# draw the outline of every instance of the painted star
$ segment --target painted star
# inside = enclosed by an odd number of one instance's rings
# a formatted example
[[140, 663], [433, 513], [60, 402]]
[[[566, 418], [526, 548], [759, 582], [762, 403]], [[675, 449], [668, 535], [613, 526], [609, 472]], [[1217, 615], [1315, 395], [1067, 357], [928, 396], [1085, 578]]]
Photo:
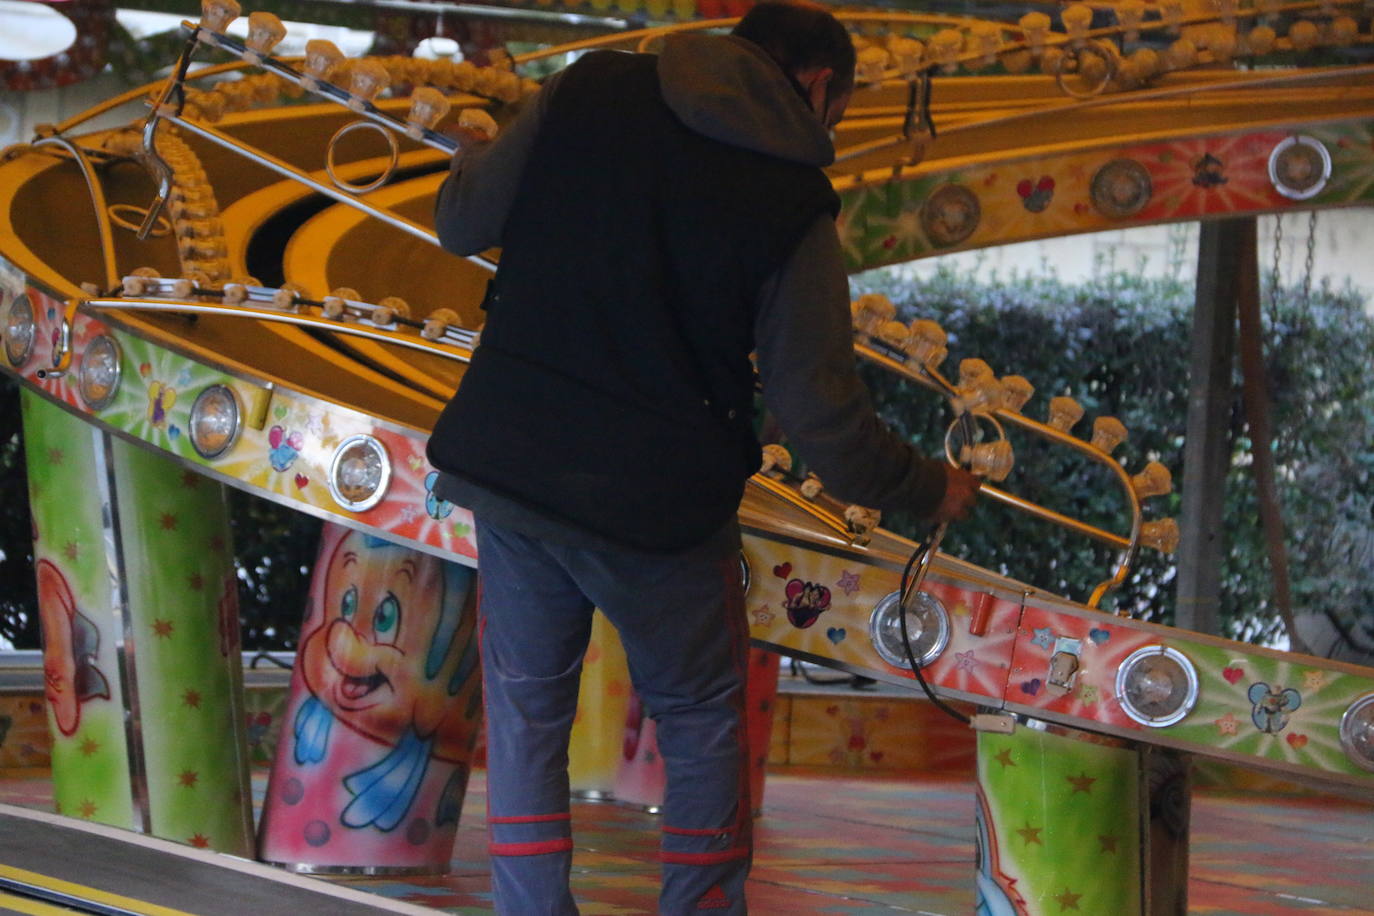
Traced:
[[413, 523], [415, 519], [419, 516], [419, 512], [414, 505], [408, 504], [402, 507], [400, 514], [402, 522], [406, 524]]
[[1321, 689], [1326, 684], [1326, 677], [1325, 672], [1318, 670], [1310, 670], [1303, 673], [1305, 689], [1309, 691], [1316, 691]]
[[188, 489], [193, 489], [199, 486], [201, 480], [201, 476], [190, 470], [184, 470], [181, 476], [181, 480], [182, 486]]
[[194, 591], [201, 591], [204, 585], [204, 577], [198, 572], [188, 575], [187, 582], [189, 588]]
[[1114, 853], [1117, 852], [1118, 844], [1118, 837], [1111, 835], [1099, 835], [1100, 852]]
[[1052, 898], [1058, 902], [1062, 912], [1069, 909], [1078, 910], [1079, 908], [1078, 903], [1082, 895], [1072, 893], [1066, 888], [1063, 893]]
[[62, 465], [65, 456], [62, 449], [53, 447], [48, 450], [48, 460], [51, 465]]
[[1010, 749], [1004, 748], [995, 755], [994, 759], [1003, 766], [1004, 769], [1009, 766], [1016, 766], [1015, 762], [1011, 758], [1011, 753]]
[[66, 559], [73, 562], [77, 561], [79, 553], [79, 548], [76, 542], [72, 541], [68, 541], [64, 545], [62, 549], [63, 554]]
[[851, 595], [860, 589], [860, 580], [859, 575], [846, 569], [842, 574], [837, 582], [837, 586], [847, 595]]
[[1221, 734], [1229, 736], [1235, 736], [1238, 732], [1238, 721], [1233, 713], [1227, 713], [1226, 715], [1214, 721], [1214, 723]]
[[158, 618], [153, 621], [153, 630], [156, 637], [163, 638], [169, 638], [172, 634], [175, 628], [174, 623], [169, 620]]
[[99, 807], [90, 799], [87, 799], [82, 801], [78, 807], [78, 815], [88, 819], [93, 818]]
[[973, 649], [965, 652], [956, 652], [956, 670], [973, 671], [978, 663]]
[[210, 549], [217, 553], [221, 552], [225, 549], [226, 545], [225, 539], [220, 535], [215, 535], [210, 539], [209, 544]]
[[177, 517], [171, 513], [165, 512], [160, 515], [159, 522], [161, 529], [165, 531], [171, 531], [176, 530], [178, 522]]
[[86, 737], [79, 746], [80, 753], [84, 756], [88, 757], [93, 755], [100, 749], [100, 744], [90, 737]]
[[1082, 773], [1078, 776], [1067, 776], [1066, 778], [1073, 786], [1072, 795], [1081, 792], [1085, 794], [1091, 794], [1091, 790], [1092, 784], [1096, 781], [1095, 777], [1086, 776], [1086, 773]]
[[1054, 638], [1051, 628], [1047, 627], [1034, 629], [1034, 636], [1031, 642], [1047, 650], [1052, 647]]
[[182, 695], [183, 702], [187, 707], [198, 709], [200, 708], [201, 696], [195, 689], [189, 689]]
[[774, 617], [770, 610], [768, 605], [764, 605], [754, 611], [752, 616], [755, 624], [760, 626], [764, 626], [770, 623]]
[[1044, 828], [1032, 828], [1028, 822], [1025, 827], [1017, 829], [1015, 832], [1022, 836], [1024, 842], [1028, 845], [1032, 844], [1043, 845], [1040, 834]]
[[181, 786], [189, 788], [194, 788], [198, 780], [198, 775], [195, 771], [189, 770], [185, 770], [179, 776], [178, 781]]
[[1098, 700], [1098, 687], [1085, 684], [1081, 686], [1079, 693], [1080, 701], [1086, 705], [1095, 704]]
[[209, 839], [200, 833], [197, 833], [188, 840], [189, 844], [197, 848], [207, 848], [210, 844]]

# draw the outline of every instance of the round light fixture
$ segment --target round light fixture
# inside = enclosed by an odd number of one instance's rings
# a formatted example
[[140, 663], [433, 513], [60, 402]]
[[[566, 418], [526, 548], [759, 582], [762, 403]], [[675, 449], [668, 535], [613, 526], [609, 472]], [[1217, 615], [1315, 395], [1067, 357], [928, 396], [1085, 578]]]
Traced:
[[36, 335], [36, 328], [33, 308], [28, 296], [22, 293], [12, 301], [7, 313], [4, 330], [4, 344], [6, 355], [11, 365], [15, 367], [21, 366], [32, 356]]
[[1125, 713], [1136, 722], [1151, 727], [1164, 727], [1178, 722], [1194, 708], [1198, 694], [1198, 677], [1195, 667], [1187, 657], [1177, 650], [1157, 645], [1138, 649], [1121, 662], [1117, 672], [1115, 687], [1116, 697]]
[[82, 399], [91, 410], [100, 411], [109, 405], [116, 396], [121, 377], [122, 352], [118, 344], [110, 335], [102, 334], [91, 339], [81, 354], [78, 375], [78, 389]]
[[[940, 601], [928, 592], [918, 591], [906, 601], [905, 613], [907, 634], [910, 640], [911, 654], [923, 669], [938, 659], [948, 645], [951, 629], [949, 614]], [[909, 663], [903, 641], [900, 594], [894, 591], [880, 600], [871, 614], [869, 627], [871, 643], [881, 658], [893, 667], [908, 668]]]
[[238, 397], [231, 387], [221, 384], [213, 384], [200, 391], [190, 410], [189, 430], [190, 440], [197, 453], [207, 460], [217, 458], [229, 450], [236, 442], [242, 429], [243, 413]]
[[1357, 766], [1365, 770], [1374, 772], [1374, 694], [1368, 694], [1352, 703], [1342, 717], [1339, 730], [1341, 744], [1348, 758]]
[[1271, 152], [1268, 164], [1269, 177], [1275, 189], [1284, 196], [1294, 200], [1304, 200], [1315, 196], [1324, 189], [1332, 173], [1332, 161], [1330, 153], [1322, 142], [1310, 136], [1296, 135], [1281, 140]]
[[369, 509], [378, 504], [385, 495], [392, 472], [390, 459], [382, 443], [370, 435], [357, 435], [347, 439], [339, 445], [332, 459], [328, 481], [331, 495], [343, 508], [357, 512]]

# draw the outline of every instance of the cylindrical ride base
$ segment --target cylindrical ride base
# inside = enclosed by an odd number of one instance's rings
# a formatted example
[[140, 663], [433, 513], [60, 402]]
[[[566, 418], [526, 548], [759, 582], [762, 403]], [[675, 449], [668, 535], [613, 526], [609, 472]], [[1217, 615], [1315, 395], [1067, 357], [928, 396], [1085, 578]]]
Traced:
[[449, 866], [481, 715], [480, 671], [475, 622], [475, 575], [472, 569], [333, 524], [324, 527], [292, 680], [292, 688], [259, 828], [259, 858], [298, 872], [345, 874], [442, 873]]
[[977, 916], [1020, 914], [1027, 916], [1058, 916], [1067, 911], [1125, 916], [1142, 916], [1144, 901], [1142, 874], [1143, 786], [1139, 750], [1125, 742], [1034, 722], [1018, 726], [1013, 734], [978, 733], [977, 847]]
[[221, 486], [158, 453], [130, 445], [26, 390], [22, 399], [48, 712], [53, 739], [52, 770], [54, 800], [60, 813], [241, 856], [252, 853], [252, 825], [242, 697], [237, 595], [227, 507]]
[[624, 649], [615, 628], [600, 611], [594, 613], [591, 638], [583, 662], [578, 707], [570, 738], [568, 770], [571, 794], [579, 799], [608, 800], [614, 797], [615, 776], [625, 742], [626, 722], [632, 692]]

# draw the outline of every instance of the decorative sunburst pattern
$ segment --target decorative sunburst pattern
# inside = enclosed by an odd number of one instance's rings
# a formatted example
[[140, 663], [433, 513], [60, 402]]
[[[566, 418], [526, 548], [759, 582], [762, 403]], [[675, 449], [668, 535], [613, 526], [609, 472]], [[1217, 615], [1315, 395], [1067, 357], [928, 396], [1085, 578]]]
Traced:
[[1324, 203], [1346, 203], [1374, 199], [1374, 122], [1356, 122], [1304, 131], [1324, 144], [1332, 160], [1332, 175], [1326, 186], [1314, 200]]
[[[1267, 171], [1270, 153], [1290, 132], [1269, 130], [1188, 138], [1179, 140], [1046, 155], [919, 174], [841, 188], [840, 235], [848, 268], [856, 271], [965, 248], [983, 247], [1150, 222], [1196, 219], [1212, 215], [1237, 214], [1356, 202], [1374, 197], [1374, 122], [1353, 121], [1300, 131], [1321, 139], [1332, 156], [1333, 173], [1325, 189], [1310, 201], [1292, 201], [1276, 191]], [[1149, 199], [1142, 206], [1116, 207], [1093, 202], [1092, 179], [1103, 166], [1118, 159], [1137, 164], [1149, 178]], [[973, 195], [943, 195], [941, 189], [960, 188]]]
[[[93, 416], [110, 426], [162, 450], [181, 461], [210, 468], [282, 503], [327, 513], [378, 529], [383, 534], [469, 559], [476, 559], [473, 517], [469, 511], [438, 499], [433, 493], [434, 471], [425, 458], [425, 433], [382, 425], [366, 414], [279, 388], [273, 391], [107, 325], [85, 313], [76, 315], [72, 330], [73, 363], [69, 372], [37, 379], [36, 370], [51, 366], [56, 329], [61, 324], [63, 303], [32, 288], [28, 290], [39, 325], [34, 352], [21, 371], [51, 397], [82, 411], [90, 411], [79, 395], [78, 372], [81, 354], [91, 338], [104, 333], [117, 341], [121, 351], [121, 379], [112, 401]], [[327, 481], [335, 451], [347, 437], [371, 435], [384, 445], [391, 465], [391, 479], [384, 500], [365, 512], [349, 512], [334, 500]], [[215, 384], [232, 388], [245, 415], [267, 402], [260, 429], [245, 423], [236, 442], [223, 454], [209, 460], [197, 453], [190, 436], [191, 409], [198, 395]]]
[[1127, 154], [1147, 167], [1154, 187], [1153, 197], [1140, 213], [1141, 221], [1186, 219], [1218, 214], [1237, 214], [1290, 206], [1292, 202], [1277, 192], [1269, 179], [1268, 160], [1273, 148], [1288, 135], [1284, 132], [1267, 131], [1246, 134], [1199, 138], [1131, 148]]
[[[1120, 729], [1153, 734], [1235, 756], [1262, 760], [1284, 767], [1353, 776], [1374, 785], [1374, 775], [1357, 767], [1342, 751], [1339, 734], [1341, 716], [1358, 699], [1374, 693], [1374, 678], [1332, 663], [1219, 640], [1191, 639], [1184, 632], [1087, 613], [1071, 614], [1028, 605], [1022, 617], [1007, 697], [1016, 706], [1046, 711]], [[1116, 695], [1116, 673], [1129, 654], [1148, 646], [1170, 647], [1185, 656], [1197, 672], [1198, 690], [1195, 707], [1177, 723], [1155, 729], [1141, 725], [1127, 715]], [[1049, 676], [1053, 652], [1077, 647], [1078, 672], [1069, 691], [1054, 691]]]
[[[752, 637], [792, 650], [897, 677], [914, 678], [909, 670], [888, 665], [875, 651], [868, 629], [873, 608], [900, 586], [900, 576], [894, 571], [866, 564], [863, 560], [801, 548], [746, 534], [745, 548], [752, 574], [747, 603]], [[944, 651], [923, 672], [930, 683], [977, 696], [1000, 697], [1004, 691], [1016, 629], [1017, 603], [992, 599], [988, 629], [981, 637], [969, 634], [972, 610], [990, 596], [932, 577], [923, 586], [942, 603], [950, 617], [950, 640]]]

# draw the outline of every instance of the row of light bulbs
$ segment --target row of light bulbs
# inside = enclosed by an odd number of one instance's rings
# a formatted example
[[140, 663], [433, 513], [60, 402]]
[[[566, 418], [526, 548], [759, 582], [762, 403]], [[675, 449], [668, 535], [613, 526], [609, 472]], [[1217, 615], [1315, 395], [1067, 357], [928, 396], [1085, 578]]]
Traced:
[[[1127, 0], [1112, 7], [1119, 25], [1114, 31], [1127, 43], [1137, 42], [1142, 28], [1161, 28], [1178, 37], [1162, 53], [1143, 47], [1124, 57], [1113, 46], [1098, 43], [1093, 46], [1115, 55], [1119, 82], [1126, 84], [1142, 82], [1167, 71], [1189, 68], [1201, 62], [1204, 53], [1215, 63], [1228, 63], [1234, 56], [1263, 55], [1282, 50], [1306, 51], [1318, 46], [1348, 46], [1362, 39], [1357, 19], [1342, 10], [1362, 5], [1366, 15], [1374, 8], [1370, 0], [1324, 0], [1312, 5], [1326, 21], [1296, 19], [1283, 36], [1274, 26], [1281, 10], [1279, 0], [1257, 0], [1251, 9], [1241, 11], [1238, 0], [1212, 0], [1211, 22], [1185, 23], [1184, 0], [1160, 0], [1158, 25], [1144, 23], [1147, 5], [1141, 0]], [[877, 83], [894, 73], [907, 78], [933, 66], [950, 75], [962, 66], [982, 70], [1000, 63], [1011, 73], [1025, 73], [1038, 62], [1043, 73], [1056, 74], [1064, 64], [1064, 57], [1089, 44], [1094, 9], [1081, 1], [1064, 7], [1060, 13], [1064, 37], [1051, 33], [1052, 17], [1040, 11], [1024, 14], [1017, 23], [1024, 40], [1007, 40], [1016, 32], [1004, 23], [977, 20], [966, 27], [937, 30], [925, 43], [906, 35], [893, 35], [881, 44], [859, 37], [857, 80], [864, 84]], [[1084, 57], [1085, 79], [1099, 77], [1092, 69], [1107, 66]], [[1258, 20], [1254, 26], [1241, 33], [1240, 19]]]
[[[884, 294], [867, 293], [850, 303], [856, 343], [879, 345], [883, 350], [899, 354], [907, 367], [919, 372], [936, 374], [948, 356], [947, 335], [937, 322], [921, 318], [907, 324], [896, 319], [896, 307]], [[951, 403], [956, 413], [995, 415], [999, 410], [1019, 415], [1034, 393], [1035, 387], [1021, 375], [997, 376], [983, 359], [967, 358], [959, 363], [959, 377]], [[1010, 444], [1004, 439], [973, 448], [968, 456], [973, 470], [988, 479], [1001, 481], [1009, 474], [1013, 460]], [[1132, 491], [1140, 501], [1172, 493], [1172, 474], [1162, 463], [1152, 460], [1138, 473], [1130, 477]], [[1094, 419], [1089, 445], [1106, 457], [1128, 439], [1128, 430], [1116, 417], [1102, 416]], [[1075, 398], [1059, 395], [1049, 400], [1046, 425], [1066, 435], [1081, 421], [1086, 411]], [[1169, 554], [1177, 549], [1179, 533], [1175, 519], [1160, 519], [1142, 523], [1140, 542]]]
[[[180, 136], [164, 129], [156, 134], [156, 154], [171, 170], [168, 211], [171, 220], [170, 227], [176, 238], [181, 271], [204, 287], [225, 281], [231, 274], [223, 225], [213, 187], [195, 152]], [[143, 160], [146, 156], [142, 138], [137, 130], [112, 131], [103, 142], [105, 152], [120, 157]]]
[[[267, 104], [280, 95], [297, 96], [306, 91], [319, 92], [325, 87], [346, 87], [347, 107], [360, 113], [392, 86], [412, 86], [411, 107], [406, 119], [409, 134], [417, 140], [425, 130], [432, 129], [451, 109], [445, 92], [471, 93], [509, 104], [539, 89], [539, 83], [517, 76], [508, 64], [479, 67], [467, 61], [427, 60], [398, 55], [349, 59], [330, 40], [308, 40], [300, 71], [291, 79], [276, 73], [259, 74], [220, 83], [209, 90], [190, 90], [186, 97], [187, 114], [212, 122], [228, 111], [241, 110], [254, 103]], [[248, 34], [239, 55], [250, 64], [262, 64], [286, 35], [286, 27], [275, 14], [259, 10], [248, 15]], [[225, 28], [241, 14], [236, 0], [203, 0], [200, 28], [223, 39]]]
[[464, 328], [457, 313], [453, 309], [442, 308], [432, 311], [422, 320], [412, 318], [409, 304], [402, 297], [388, 296], [375, 303], [366, 302], [354, 288], [338, 287], [318, 301], [309, 298], [300, 287], [290, 284], [277, 288], [262, 286], [256, 278], [245, 277], [217, 286], [209, 284], [203, 275], [188, 275], [178, 278], [163, 278], [155, 268], [141, 266], [123, 279], [119, 293], [128, 298], [165, 298], [189, 301], [197, 299], [214, 299], [230, 306], [260, 306], [300, 314], [318, 313], [322, 317], [338, 321], [357, 321], [381, 330], [399, 331], [403, 328], [414, 329], [425, 340], [458, 344], [469, 348], [476, 345], [476, 335]]

